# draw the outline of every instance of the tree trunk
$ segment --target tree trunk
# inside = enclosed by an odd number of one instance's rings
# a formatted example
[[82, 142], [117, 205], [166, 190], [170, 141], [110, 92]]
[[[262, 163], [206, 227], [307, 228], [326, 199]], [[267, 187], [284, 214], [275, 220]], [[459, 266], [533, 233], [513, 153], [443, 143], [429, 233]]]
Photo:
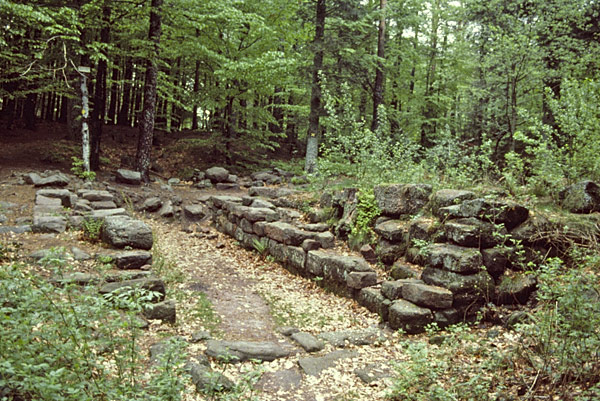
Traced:
[[110, 101], [108, 111], [108, 120], [111, 125], [116, 125], [116, 118], [119, 92], [118, 91], [118, 86], [119, 72], [118, 68], [114, 67], [112, 71], [111, 84], [110, 97]]
[[[197, 99], [198, 94], [200, 86], [200, 60], [196, 60], [195, 66], [193, 91], [195, 99]], [[194, 101], [192, 116], [192, 130], [198, 130], [198, 107], [197, 100]]]
[[139, 123], [139, 133], [136, 160], [136, 167], [145, 182], [149, 182], [149, 175], [151, 150], [153, 135], [155, 112], [157, 93], [157, 79], [158, 73], [157, 62], [159, 50], [159, 45], [161, 33], [161, 9], [163, 0], [151, 0], [150, 24], [148, 38], [153, 45], [153, 49], [152, 53], [147, 60], [146, 75], [144, 91], [144, 104]]
[[380, 105], [383, 105], [384, 89], [384, 64], [383, 62], [385, 58], [385, 11], [387, 0], [380, 0], [380, 10], [381, 14], [379, 24], [377, 55], [378, 58], [377, 63], [375, 81], [373, 92], [373, 115], [371, 128], [374, 132], [378, 130], [380, 124], [379, 123], [378, 109]]
[[325, 24], [326, 8], [325, 0], [317, 0], [316, 7], [316, 13], [315, 36], [313, 44], [315, 51], [313, 64], [311, 94], [309, 124], [307, 135], [307, 139], [305, 165], [305, 171], [308, 173], [315, 173], [317, 165], [318, 149], [320, 138], [320, 124], [321, 102], [320, 74], [323, 64], [323, 57], [324, 53], [323, 46]]
[[36, 119], [35, 112], [37, 100], [37, 95], [34, 93], [29, 93], [26, 97], [23, 109], [23, 119], [25, 124], [25, 128], [29, 130], [35, 131], [37, 127], [36, 126]]
[[130, 115], [129, 111], [131, 103], [131, 94], [133, 71], [133, 63], [131, 59], [127, 57], [125, 64], [125, 68], [123, 80], [123, 97], [121, 105], [119, 112], [117, 116], [117, 121], [118, 125], [125, 126], [131, 126], [131, 122]]
[[[90, 168], [94, 171], [98, 171], [100, 167], [100, 145], [106, 111], [106, 87], [107, 65], [105, 57], [99, 59], [98, 63], [95, 88], [94, 93], [94, 106], [92, 119], [93, 123], [93, 128], [91, 133], [90, 142], [91, 149], [90, 158]], [[100, 42], [104, 44], [109, 44], [110, 36], [110, 21], [111, 9], [109, 4], [109, 0], [105, 0], [102, 9], [102, 27], [100, 33]]]

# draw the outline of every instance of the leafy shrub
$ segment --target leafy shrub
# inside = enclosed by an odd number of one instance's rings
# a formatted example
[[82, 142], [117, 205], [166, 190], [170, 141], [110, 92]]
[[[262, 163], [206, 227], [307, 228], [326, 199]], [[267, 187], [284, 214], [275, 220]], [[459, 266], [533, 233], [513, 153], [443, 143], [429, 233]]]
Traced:
[[89, 218], [85, 218], [82, 222], [82, 238], [87, 241], [94, 242], [98, 241], [100, 238], [100, 234], [103, 224], [103, 220], [99, 219]]
[[91, 181], [95, 180], [96, 176], [96, 173], [92, 171], [86, 171], [84, 168], [84, 161], [78, 157], [72, 156], [71, 172], [78, 177], [84, 179]]
[[372, 227], [375, 220], [380, 214], [381, 212], [377, 205], [374, 194], [372, 189], [370, 190], [361, 190], [358, 194], [358, 200], [355, 218], [352, 224], [348, 240], [351, 248], [360, 248], [361, 245], [366, 244], [370, 244], [374, 242], [376, 237]]
[[554, 387], [574, 382], [581, 384], [585, 387], [597, 386], [600, 380], [600, 305], [600, 286], [597, 275], [587, 269], [585, 261], [578, 267], [566, 269], [561, 260], [557, 258], [551, 258], [541, 267], [538, 277], [538, 295], [539, 305], [530, 321], [518, 326], [518, 330], [525, 340], [521, 351], [525, 361], [540, 373], [541, 381], [547, 381]]
[[104, 298], [98, 296], [95, 288], [81, 288], [70, 285], [56, 287], [37, 274], [27, 273], [26, 266], [14, 263], [0, 266], [0, 339], [0, 387], [7, 399], [71, 400], [180, 400], [181, 389], [179, 359], [180, 351], [173, 348], [156, 367], [156, 375], [146, 376], [143, 371], [138, 344], [139, 330], [135, 325], [136, 311], [143, 308], [142, 296], [132, 308], [118, 311]]

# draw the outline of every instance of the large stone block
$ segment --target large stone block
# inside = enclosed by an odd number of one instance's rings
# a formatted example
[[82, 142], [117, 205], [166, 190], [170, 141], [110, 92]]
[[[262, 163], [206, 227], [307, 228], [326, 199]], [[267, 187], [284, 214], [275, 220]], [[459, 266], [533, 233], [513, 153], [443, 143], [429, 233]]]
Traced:
[[478, 274], [464, 275], [432, 267], [428, 267], [423, 272], [421, 278], [427, 284], [443, 287], [451, 291], [454, 295], [463, 294], [474, 295], [483, 299], [490, 299], [495, 289], [493, 278], [486, 272], [481, 270]]
[[301, 245], [304, 240], [309, 239], [313, 239], [314, 233], [302, 230], [288, 223], [280, 222], [273, 222], [265, 224], [264, 231], [266, 236], [283, 244], [297, 246]]
[[126, 184], [131, 185], [140, 185], [142, 177], [140, 172], [124, 169], [118, 169], [115, 174], [116, 180], [117, 182]]
[[390, 216], [413, 215], [419, 212], [425, 205], [428, 201], [432, 191], [432, 187], [427, 184], [393, 184], [389, 185], [380, 185], [374, 187], [374, 192], [377, 203], [383, 214]]
[[374, 230], [378, 235], [387, 240], [393, 242], [399, 242], [407, 240], [408, 230], [408, 222], [399, 220], [388, 220], [375, 225]]
[[498, 200], [494, 200], [483, 198], [479, 198], [465, 201], [460, 205], [460, 214], [464, 217], [474, 217], [489, 221], [496, 224], [504, 224], [507, 229], [510, 230], [524, 222], [529, 217], [529, 211], [524, 207], [511, 201]]
[[416, 305], [406, 300], [395, 300], [389, 309], [389, 323], [392, 329], [402, 329], [410, 334], [420, 333], [424, 331], [427, 325], [433, 322], [433, 315], [431, 310]]
[[419, 284], [423, 284], [423, 281], [416, 279], [399, 279], [401, 280], [387, 281], [383, 281], [381, 288], [381, 292], [387, 299], [392, 300], [402, 299], [402, 288], [407, 284], [412, 283]]
[[391, 302], [390, 300], [385, 298], [379, 289], [371, 287], [367, 287], [361, 289], [359, 293], [358, 300], [359, 304], [365, 307], [370, 311], [378, 314], [384, 322], [388, 320], [388, 313]]
[[475, 193], [470, 191], [463, 190], [447, 189], [443, 189], [437, 191], [432, 195], [430, 203], [431, 208], [432, 212], [435, 216], [442, 217], [439, 209], [446, 207], [460, 204], [465, 200], [475, 199]]
[[475, 218], [461, 218], [446, 222], [444, 226], [446, 238], [461, 246], [483, 248], [489, 248], [501, 243], [505, 240], [508, 233], [504, 226], [497, 227], [491, 223]]
[[453, 272], [464, 274], [475, 273], [481, 271], [483, 264], [481, 252], [477, 249], [461, 247], [455, 245], [445, 244], [432, 244], [427, 247], [427, 264], [433, 267], [442, 269]]
[[594, 182], [590, 181], [581, 181], [566, 188], [559, 192], [559, 197], [561, 206], [572, 213], [590, 213], [596, 211], [600, 211], [600, 186]]
[[351, 272], [346, 274], [346, 283], [349, 288], [356, 289], [361, 289], [367, 287], [374, 286], [377, 282], [377, 274], [374, 272]]
[[152, 230], [147, 224], [139, 220], [133, 219], [127, 216], [110, 216], [105, 218], [104, 224], [102, 226], [101, 235], [101, 239], [108, 244], [117, 248], [123, 248], [127, 246], [136, 249], [141, 249], [148, 250], [152, 248], [153, 242]]
[[423, 284], [415, 283], [406, 283], [402, 288], [402, 298], [414, 303], [415, 305], [436, 309], [442, 309], [451, 308], [453, 301], [453, 296], [452, 292], [445, 288]]
[[319, 276], [323, 276], [328, 279], [331, 279], [339, 283], [346, 283], [346, 274], [353, 272], [373, 272], [368, 263], [362, 258], [354, 256], [350, 256], [340, 255], [332, 251], [326, 250], [315, 250], [308, 253], [307, 262], [307, 270], [311, 273]]

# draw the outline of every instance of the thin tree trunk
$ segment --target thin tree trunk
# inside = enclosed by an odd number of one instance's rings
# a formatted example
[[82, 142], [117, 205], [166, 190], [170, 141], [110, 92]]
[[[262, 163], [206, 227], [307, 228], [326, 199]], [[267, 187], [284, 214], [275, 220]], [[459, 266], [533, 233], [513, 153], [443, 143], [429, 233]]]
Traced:
[[324, 52], [323, 46], [326, 10], [326, 0], [317, 0], [316, 7], [316, 13], [315, 36], [313, 44], [315, 49], [313, 64], [311, 94], [309, 121], [309, 125], [307, 135], [307, 139], [305, 165], [305, 171], [308, 173], [315, 173], [317, 165], [318, 149], [320, 138], [320, 125], [321, 99], [320, 74], [322, 69]]
[[149, 176], [151, 152], [155, 115], [155, 111], [157, 94], [157, 79], [158, 73], [157, 62], [159, 50], [159, 45], [161, 33], [161, 9], [163, 0], [151, 0], [150, 24], [148, 38], [153, 45], [153, 51], [147, 60], [145, 87], [144, 88], [144, 105], [140, 119], [139, 126], [139, 133], [136, 160], [136, 166], [142, 177], [145, 182], [149, 182]]
[[23, 109], [23, 117], [25, 124], [25, 128], [29, 130], [35, 131], [37, 129], [36, 122], [36, 117], [35, 112], [37, 100], [37, 95], [33, 93], [29, 93], [26, 97]]
[[123, 96], [121, 106], [118, 113], [117, 117], [117, 121], [118, 125], [125, 126], [131, 126], [131, 121], [129, 112], [131, 103], [131, 95], [133, 71], [133, 63], [131, 59], [127, 57], [125, 64], [125, 68], [123, 80]]
[[118, 90], [119, 68], [113, 67], [111, 79], [110, 101], [108, 111], [108, 120], [111, 125], [116, 125], [116, 118], [119, 92]]
[[385, 58], [385, 12], [387, 0], [380, 0], [380, 10], [381, 14], [379, 24], [377, 56], [378, 57], [376, 71], [375, 81], [373, 93], [373, 106], [372, 131], [377, 131], [379, 127], [379, 120], [378, 109], [380, 105], [383, 105], [384, 89], [384, 65], [383, 61]]
[[[100, 145], [106, 111], [106, 87], [107, 63], [105, 58], [100, 58], [98, 64], [94, 94], [93, 125], [90, 141], [91, 150], [90, 159], [90, 168], [94, 171], [98, 171], [100, 167]], [[105, 0], [102, 9], [102, 27], [100, 33], [100, 39], [101, 43], [108, 44], [110, 39], [110, 21], [111, 9], [109, 4], [109, 0]]]
[[[200, 60], [196, 60], [195, 66], [193, 91], [195, 99], [197, 98], [200, 86]], [[192, 130], [198, 130], [198, 105], [196, 100], [194, 102], [192, 114]]]

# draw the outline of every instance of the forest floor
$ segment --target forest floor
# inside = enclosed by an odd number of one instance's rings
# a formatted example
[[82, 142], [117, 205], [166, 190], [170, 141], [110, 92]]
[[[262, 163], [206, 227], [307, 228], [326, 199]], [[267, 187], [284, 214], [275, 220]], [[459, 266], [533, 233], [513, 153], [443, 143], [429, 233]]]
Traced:
[[[248, 362], [226, 365], [212, 361], [213, 369], [220, 371], [235, 382], [247, 381], [250, 385], [228, 396], [198, 394], [189, 381], [184, 400], [240, 399], [317, 401], [326, 400], [385, 400], [394, 379], [394, 364], [408, 359], [405, 349], [407, 342], [433, 347], [427, 335], [402, 336], [381, 325], [379, 317], [363, 308], [354, 301], [336, 296], [320, 287], [314, 282], [291, 274], [281, 266], [255, 252], [244, 250], [236, 242], [208, 225], [198, 226], [191, 232], [179, 221], [171, 222], [139, 216], [151, 224], [156, 239], [153, 251], [155, 262], [160, 261], [164, 280], [168, 283], [167, 298], [177, 300], [177, 322], [172, 325], [153, 320], [140, 341], [143, 355], [148, 355], [149, 346], [167, 337], [178, 336], [188, 340], [198, 331], [207, 331], [215, 339], [275, 342], [292, 351], [291, 356], [264, 363]], [[0, 135], [0, 200], [18, 205], [7, 216], [10, 225], [19, 217], [32, 217], [35, 192], [34, 186], [17, 184], [19, 173], [59, 169], [68, 174], [71, 154], [79, 149], [77, 143], [60, 139], [64, 133], [55, 129], [33, 137]], [[352, 352], [316, 376], [305, 374], [298, 363], [300, 358], [331, 355], [338, 351], [330, 344], [316, 354], [308, 354], [281, 331], [288, 326], [313, 334], [379, 329], [382, 337], [379, 341], [364, 345], [346, 344], [345, 350]], [[19, 241], [24, 255], [43, 248], [76, 246], [91, 254], [103, 251], [102, 245], [82, 241], [79, 231], [67, 231], [61, 234], [2, 234], [0, 241]], [[470, 330], [500, 350], [515, 341], [515, 335], [501, 327], [481, 325]], [[106, 144], [103, 156], [118, 169], [118, 160], [133, 150], [115, 142]], [[212, 191], [203, 192], [184, 185], [172, 188], [186, 203]], [[355, 370], [369, 368], [385, 377], [367, 384], [358, 377]], [[470, 366], [473, 356], [456, 349], [450, 364]], [[176, 175], [179, 164], [158, 158], [165, 166], [161, 173], [168, 177]], [[206, 349], [205, 342], [189, 343], [187, 351], [190, 356], [201, 355]], [[158, 182], [142, 189], [145, 197], [162, 192]], [[518, 394], [520, 383], [514, 382], [512, 388], [504, 387], [503, 395]], [[97, 180], [108, 181], [111, 173], [109, 169], [100, 173]], [[163, 156], [173, 151], [164, 147], [158, 153]], [[470, 373], [467, 368], [462, 379], [468, 382]], [[180, 160], [188, 160], [194, 156], [181, 155]]]

